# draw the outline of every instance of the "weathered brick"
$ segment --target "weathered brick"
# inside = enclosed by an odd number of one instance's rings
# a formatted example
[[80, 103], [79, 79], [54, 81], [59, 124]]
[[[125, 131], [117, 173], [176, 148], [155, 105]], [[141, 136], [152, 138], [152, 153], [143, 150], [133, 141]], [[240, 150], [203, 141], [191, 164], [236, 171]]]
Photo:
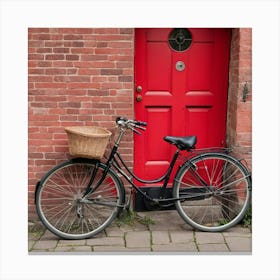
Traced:
[[50, 55], [46, 55], [46, 58], [44, 59], [49, 60], [64, 60], [65, 56], [64, 58], [64, 54], [52, 54]]
[[57, 48], [53, 48], [53, 52], [56, 53], [69, 53], [70, 52], [70, 48], [63, 48], [59, 47], [61, 48], [55, 47]]
[[124, 72], [123, 71], [122, 69], [101, 69], [101, 75], [120, 75]]
[[66, 55], [66, 60], [75, 60], [75, 61], [79, 60], [79, 55]]
[[83, 38], [83, 36], [81, 35], [67, 34], [65, 35], [63, 35], [63, 39], [66, 40], [82, 40]]

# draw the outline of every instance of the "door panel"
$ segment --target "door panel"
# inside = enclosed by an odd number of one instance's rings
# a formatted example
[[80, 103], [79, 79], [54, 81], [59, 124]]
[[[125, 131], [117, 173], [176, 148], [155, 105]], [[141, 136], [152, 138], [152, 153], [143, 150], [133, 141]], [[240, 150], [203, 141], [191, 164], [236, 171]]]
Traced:
[[199, 106], [200, 107], [191, 106], [193, 107], [187, 107], [186, 110], [185, 121], [186, 119], [185, 130], [185, 135], [196, 135], [199, 140], [200, 138], [200, 145], [206, 147], [207, 145], [211, 140], [209, 136], [210, 132], [209, 130], [210, 128], [211, 117], [210, 119], [211, 111], [211, 106], [207, 107], [203, 107]]
[[[147, 91], [166, 91], [170, 92], [171, 88], [171, 77], [170, 73], [171, 67], [171, 59], [168, 47], [163, 43], [156, 44], [150, 41], [147, 46], [147, 55], [146, 59], [147, 71]], [[161, 54], [159, 57], [158, 52], [159, 48], [161, 50]], [[158, 77], [160, 74], [160, 78]]]
[[[141, 136], [135, 135], [134, 162], [134, 170], [137, 175], [146, 179], [153, 179], [162, 175], [169, 163], [175, 148], [169, 144], [165, 143], [162, 138], [167, 135], [179, 136], [194, 135], [198, 136], [197, 148], [224, 145], [226, 133], [227, 94], [228, 84], [228, 71], [230, 44], [230, 29], [188, 29], [192, 37], [192, 42], [188, 49], [181, 51], [172, 50], [168, 41], [172, 28], [148, 28], [135, 30], [135, 97], [140, 94], [143, 100], [139, 102], [135, 101], [135, 118], [148, 122], [147, 130]], [[142, 90], [138, 93], [136, 90], [137, 86], [141, 86]]]
[[189, 63], [188, 84], [188, 90], [209, 90], [211, 87], [212, 74], [213, 64], [214, 57], [212, 56], [213, 52], [213, 43], [207, 43], [203, 44], [198, 42], [192, 49], [192, 54], [190, 57]]
[[[145, 134], [145, 143], [144, 147], [145, 151], [145, 166], [144, 164], [145, 172], [145, 177], [153, 178], [155, 173], [159, 174], [163, 174], [167, 168], [169, 164], [170, 156], [170, 148], [167, 143], [163, 143], [162, 138], [166, 135], [171, 134], [171, 117], [172, 113], [171, 111], [171, 107], [148, 107], [146, 110], [146, 119], [148, 123], [150, 128], [156, 127], [156, 129], [150, 129], [149, 133]], [[155, 143], [160, 143], [160, 149], [155, 149]], [[158, 120], [161, 119], [162, 121], [160, 126], [158, 126]]]

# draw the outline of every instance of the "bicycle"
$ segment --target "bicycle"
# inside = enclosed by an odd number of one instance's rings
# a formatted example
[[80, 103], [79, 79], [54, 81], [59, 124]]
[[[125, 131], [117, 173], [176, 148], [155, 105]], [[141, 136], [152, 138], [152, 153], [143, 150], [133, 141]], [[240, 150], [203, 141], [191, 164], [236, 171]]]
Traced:
[[[177, 211], [183, 220], [197, 230], [214, 232], [226, 230], [240, 222], [244, 216], [250, 203], [251, 193], [251, 174], [241, 161], [229, 155], [228, 150], [206, 150], [198, 151], [194, 148], [197, 141], [196, 136], [177, 137], [165, 135], [164, 140], [177, 148], [165, 173], [159, 178], [152, 180], [145, 180], [137, 177], [128, 167], [118, 151], [122, 139], [127, 130], [131, 130], [135, 133], [140, 134], [140, 130], [146, 130], [147, 123], [141, 121], [129, 120], [123, 117], [117, 117], [116, 122], [119, 132], [109, 156], [105, 162], [96, 159], [78, 158], [73, 158], [59, 164], [49, 171], [36, 185], [35, 198], [36, 207], [39, 217], [46, 228], [59, 237], [66, 239], [83, 239], [91, 237], [99, 233], [109, 226], [122, 209], [128, 209], [131, 202], [132, 190], [139, 192], [148, 202], [162, 207], [175, 205]], [[155, 199], [135, 185], [134, 180], [148, 185], [163, 182], [159, 196]], [[184, 159], [177, 169], [172, 185], [172, 197], [167, 197], [166, 192], [171, 174], [180, 157]], [[130, 194], [126, 197], [124, 185], [120, 177], [124, 178], [131, 186]]]

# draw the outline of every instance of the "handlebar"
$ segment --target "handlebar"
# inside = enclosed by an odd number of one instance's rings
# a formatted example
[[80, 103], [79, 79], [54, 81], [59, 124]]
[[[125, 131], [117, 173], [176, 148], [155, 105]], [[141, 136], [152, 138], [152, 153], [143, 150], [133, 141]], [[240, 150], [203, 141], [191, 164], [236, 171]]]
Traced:
[[130, 120], [124, 117], [117, 117], [116, 120], [116, 124], [120, 127], [127, 128], [125, 129], [130, 129], [134, 132], [140, 135], [141, 133], [137, 130], [134, 128], [140, 129], [144, 131], [146, 130], [147, 123], [142, 121], [134, 120]]

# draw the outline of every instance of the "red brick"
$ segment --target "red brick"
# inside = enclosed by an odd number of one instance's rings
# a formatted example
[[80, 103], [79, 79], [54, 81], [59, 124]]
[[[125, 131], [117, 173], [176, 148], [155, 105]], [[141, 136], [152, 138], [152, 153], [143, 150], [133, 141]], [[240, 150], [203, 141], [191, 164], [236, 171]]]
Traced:
[[82, 48], [71, 48], [71, 53], [76, 54], [92, 54], [94, 53], [94, 49], [92, 48], [88, 48], [84, 47]]
[[120, 75], [124, 72], [123, 71], [122, 69], [101, 69], [101, 75], [107, 75], [105, 76], [112, 75]]
[[[31, 134], [30, 132], [29, 137], [29, 139], [52, 139], [52, 135], [51, 134], [41, 133], [33, 133]], [[34, 157], [34, 153], [33, 156], [31, 157]]]
[[59, 118], [55, 115], [40, 114], [32, 115], [30, 113], [29, 117], [29, 121], [34, 121], [32, 120], [39, 121], [46, 121], [44, 122], [53, 121], [57, 121], [58, 119]]
[[66, 74], [66, 71], [68, 70], [61, 68], [49, 68], [45, 70], [46, 75], [61, 75]]
[[44, 75], [45, 71], [44, 69], [29, 68], [28, 70], [28, 74], [31, 75]]
[[51, 53], [52, 52], [52, 48], [37, 48], [36, 51], [38, 53]]
[[118, 79], [119, 82], [132, 82], [133, 81], [133, 77], [131, 76], [119, 76]]
[[41, 67], [51, 67], [52, 66], [52, 62], [50, 61], [38, 61], [38, 65], [36, 66]]
[[51, 39], [51, 35], [49, 34], [42, 34], [38, 33], [40, 34], [33, 34], [32, 37], [33, 40], [49, 40]]
[[62, 41], [47, 41], [44, 43], [45, 47], [62, 47], [64, 46], [64, 42]]
[[[35, 164], [39, 166], [48, 166], [51, 167], [55, 165], [57, 163], [53, 160], [49, 160], [45, 159], [47, 160], [35, 160]], [[49, 167], [47, 167], [46, 170], [48, 170], [47, 168]]]
[[[81, 57], [81, 61], [106, 61], [107, 59], [107, 55], [101, 54], [82, 54]], [[97, 67], [96, 65], [93, 66]]]
[[68, 83], [67, 86], [70, 89], [80, 89], [84, 88], [88, 89], [97, 88], [100, 86], [98, 83], [83, 83], [79, 82], [75, 83], [71, 82], [72, 83]]
[[95, 75], [99, 75], [100, 73], [100, 69], [90, 68], [82, 68], [78, 69], [78, 75], [90, 75], [88, 76]]
[[100, 48], [104, 48], [108, 47], [108, 42], [97, 42], [96, 47]]
[[64, 54], [54, 54], [50, 55], [46, 55], [46, 60], [64, 60], [65, 57]]
[[31, 41], [31, 39], [28, 43], [28, 47], [44, 47], [44, 41]]
[[35, 76], [34, 74], [33, 76], [29, 76], [28, 81], [31, 82], [52, 82], [53, 80], [54, 79], [50, 76], [38, 75]]
[[84, 46], [84, 42], [80, 41], [75, 41], [71, 43], [71, 46], [74, 47], [83, 47]]
[[91, 34], [93, 33], [93, 29], [91, 28], [58, 28], [57, 31], [58, 33], [67, 34]]
[[81, 40], [84, 38], [82, 37], [84, 36], [80, 35], [66, 34], [68, 35], [64, 35], [63, 38], [65, 40]]
[[44, 55], [42, 54], [29, 54], [28, 56], [28, 60], [40, 60], [44, 59]]
[[70, 48], [63, 48], [59, 47], [61, 48], [53, 48], [53, 52], [56, 53], [69, 53], [70, 52]]
[[73, 62], [71, 61], [52, 61], [52, 66], [55, 67], [73, 67]]
[[119, 28], [96, 28], [93, 33], [98, 34], [119, 34], [120, 31]]
[[39, 82], [41, 83], [36, 83], [35, 87], [38, 88], [67, 88], [67, 83], [45, 83]]
[[35, 158], [40, 159], [38, 158], [43, 158], [44, 154], [42, 153], [28, 153], [28, 157], [31, 158]]
[[79, 102], [59, 102], [58, 105], [59, 107], [64, 108], [79, 108], [81, 107], [81, 103]]
[[72, 60], [76, 61], [79, 60], [79, 55], [66, 55], [66, 60]]

